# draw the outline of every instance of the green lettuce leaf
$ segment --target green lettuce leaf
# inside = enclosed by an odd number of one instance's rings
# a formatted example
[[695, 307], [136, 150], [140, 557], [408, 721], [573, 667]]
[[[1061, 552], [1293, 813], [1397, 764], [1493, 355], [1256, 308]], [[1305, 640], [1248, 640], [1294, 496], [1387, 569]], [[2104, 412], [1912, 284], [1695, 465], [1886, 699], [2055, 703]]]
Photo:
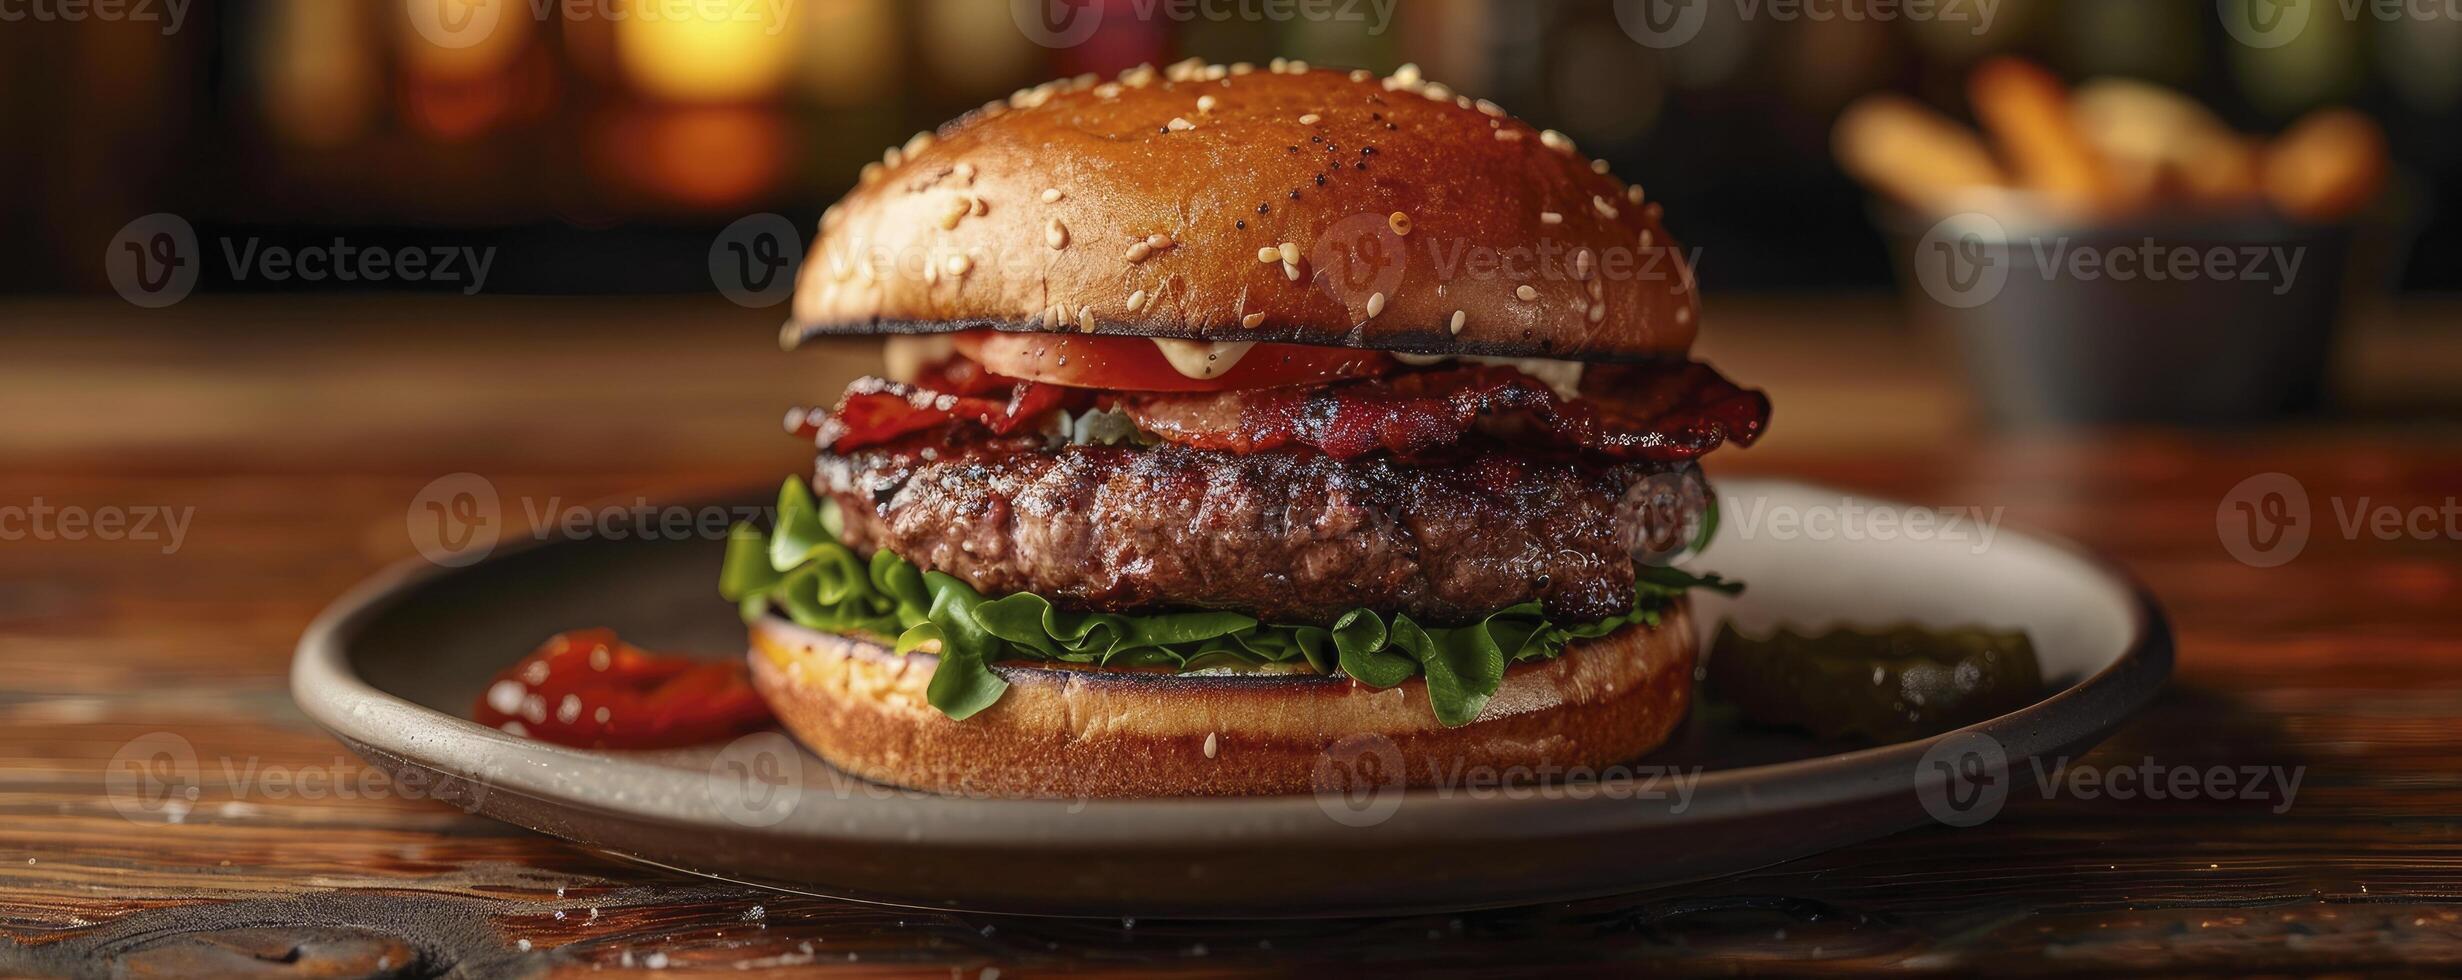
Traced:
[[1339, 672], [1371, 687], [1389, 688], [1423, 676], [1432, 710], [1448, 727], [1470, 723], [1497, 690], [1509, 663], [1558, 656], [1572, 641], [1601, 637], [1633, 624], [1656, 625], [1663, 610], [1687, 589], [1706, 588], [1733, 594], [1741, 584], [1668, 567], [1640, 566], [1632, 610], [1594, 623], [1553, 623], [1535, 601], [1501, 609], [1475, 624], [1431, 628], [1402, 615], [1352, 609], [1329, 627], [1264, 623], [1226, 610], [1129, 615], [1061, 610], [1044, 597], [1026, 592], [988, 599], [959, 578], [920, 568], [885, 550], [861, 557], [839, 539], [842, 524], [832, 502], [818, 501], [800, 479], [789, 479], [781, 489], [774, 529], [766, 534], [747, 524], [732, 529], [718, 587], [749, 622], [774, 609], [799, 625], [830, 632], [865, 634], [892, 644], [900, 655], [937, 641], [941, 660], [926, 691], [929, 702], [952, 719], [965, 719], [998, 701], [1008, 685], [991, 667], [1001, 661], [1041, 660], [1110, 667], [1158, 667], [1178, 670], [1279, 668], [1325, 674]]

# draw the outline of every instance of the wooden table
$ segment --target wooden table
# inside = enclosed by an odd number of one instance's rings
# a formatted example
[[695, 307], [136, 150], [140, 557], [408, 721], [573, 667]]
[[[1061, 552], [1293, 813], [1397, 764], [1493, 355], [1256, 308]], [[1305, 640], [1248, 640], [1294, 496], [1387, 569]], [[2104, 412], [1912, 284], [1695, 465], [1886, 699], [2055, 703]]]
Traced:
[[[1478, 969], [1635, 963], [1684, 971], [2222, 971], [2462, 965], [2462, 551], [2453, 539], [2342, 535], [2328, 504], [2443, 506], [2462, 486], [2451, 379], [2461, 374], [2450, 305], [2373, 318], [2346, 351], [2347, 420], [2242, 434], [1991, 440], [1967, 430], [1949, 373], [1879, 300], [1715, 301], [1709, 354], [1737, 377], [1769, 387], [1780, 407], [1774, 436], [1754, 452], [1721, 454], [1718, 473], [1785, 473], [1927, 504], [2006, 506], [2008, 521], [2081, 539], [2129, 563], [2169, 605], [2180, 640], [2176, 684], [2084, 765], [2306, 767], [2293, 801], [2126, 801], [2017, 793], [2000, 817], [1974, 830], [1928, 829], [1696, 886], [1567, 905], [1394, 920], [1220, 924], [1046, 920], [896, 910], [758, 891], [648, 870], [430, 802], [340, 795], [364, 770], [289, 703], [284, 674], [296, 636], [322, 603], [410, 547], [404, 509], [426, 482], [457, 470], [484, 473], [511, 499], [679, 498], [770, 483], [806, 462], [775, 422], [786, 403], [823, 399], [872, 355], [856, 344], [782, 357], [771, 346], [773, 315], [703, 300], [601, 302], [537, 299], [196, 299], [159, 313], [94, 300], [0, 306], [0, 507], [194, 509], [176, 549], [169, 540], [0, 540], [0, 973], [252, 971], [326, 975], [596, 971], [655, 966], [720, 976], [818, 963], [867, 973], [1224, 972], [1272, 966]], [[2265, 569], [2237, 562], [2219, 542], [2215, 512], [2236, 483], [2275, 470], [2301, 480], [2316, 509], [2315, 536], [2295, 561]], [[104, 790], [114, 754], [156, 731], [187, 738], [204, 762], [207, 787], [178, 818], [123, 819]]]

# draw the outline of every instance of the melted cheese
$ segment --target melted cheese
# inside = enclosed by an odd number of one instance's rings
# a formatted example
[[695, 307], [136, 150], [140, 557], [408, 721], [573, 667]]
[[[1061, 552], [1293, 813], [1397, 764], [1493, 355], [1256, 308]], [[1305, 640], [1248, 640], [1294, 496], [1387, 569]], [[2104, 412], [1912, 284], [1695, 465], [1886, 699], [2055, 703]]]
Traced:
[[1208, 379], [1217, 377], [1235, 367], [1256, 343], [1252, 341], [1218, 342], [1192, 341], [1154, 337], [1154, 342], [1175, 371], [1191, 379]]

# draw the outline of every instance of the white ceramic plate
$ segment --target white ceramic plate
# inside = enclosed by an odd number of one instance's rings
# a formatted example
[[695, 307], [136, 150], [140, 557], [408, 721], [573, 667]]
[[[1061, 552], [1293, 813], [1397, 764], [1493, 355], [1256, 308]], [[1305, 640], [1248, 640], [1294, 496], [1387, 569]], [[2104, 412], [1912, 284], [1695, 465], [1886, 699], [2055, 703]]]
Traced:
[[631, 753], [570, 749], [514, 737], [465, 720], [489, 677], [553, 632], [603, 624], [651, 648], [740, 652], [743, 626], [713, 587], [723, 542], [582, 540], [537, 544], [455, 570], [415, 562], [388, 570], [336, 602], [302, 638], [291, 683], [302, 709], [370, 762], [457, 806], [639, 860], [712, 876], [869, 901], [1027, 914], [1266, 917], [1389, 913], [1511, 905], [1617, 893], [1755, 868], [1937, 820], [1962, 824], [1990, 817], [2005, 791], [2005, 768], [2090, 747], [2154, 697], [2171, 669], [2170, 633], [2152, 599], [2117, 570], [2068, 546], [2012, 530], [1908, 531], [1909, 509], [1797, 483], [1739, 480], [1719, 484], [1724, 523], [1701, 564], [1750, 585], [1739, 599], [1695, 594], [1705, 639], [1723, 617], [1756, 632], [1774, 625], [1981, 625], [2028, 630], [2052, 684], [2044, 701], [1989, 722], [1925, 741], [1852, 749], [1767, 732], [1723, 730], [1697, 717], [1675, 741], [1617, 778], [1540, 790], [1481, 786], [1248, 799], [1063, 802], [949, 798], [878, 786], [841, 775], [775, 732], [695, 750]]

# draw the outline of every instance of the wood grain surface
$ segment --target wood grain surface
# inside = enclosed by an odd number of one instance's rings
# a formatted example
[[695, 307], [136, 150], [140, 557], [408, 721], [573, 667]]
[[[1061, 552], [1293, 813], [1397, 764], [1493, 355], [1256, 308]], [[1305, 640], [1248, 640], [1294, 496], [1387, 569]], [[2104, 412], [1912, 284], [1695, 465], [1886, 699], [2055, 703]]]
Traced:
[[[2450, 304], [2376, 315], [2345, 346], [2341, 416], [2258, 432], [1997, 438], [1972, 431], [1947, 361], [1878, 300], [1711, 301], [1706, 351], [1736, 378], [1769, 387], [1779, 411], [1766, 445], [1716, 459], [1716, 472], [1790, 475], [1925, 504], [2006, 508], [2006, 521], [2076, 538], [2124, 561], [2166, 602], [2178, 631], [2179, 669], [2168, 695], [2077, 767], [2282, 767], [2303, 773], [2289, 799], [2118, 799], [2020, 782], [2005, 811], [1979, 828], [1921, 830], [1696, 886], [1567, 905], [1401, 919], [1263, 923], [1056, 920], [895, 910], [725, 885], [636, 866], [387, 789], [289, 703], [284, 674], [297, 635], [322, 604], [383, 563], [412, 553], [405, 509], [430, 480], [473, 471], [519, 501], [677, 500], [770, 483], [806, 462], [776, 422], [786, 404], [824, 399], [874, 356], [855, 342], [784, 356], [774, 350], [775, 313], [696, 301], [343, 299], [283, 302], [199, 297], [159, 313], [94, 301], [0, 305], [0, 508], [188, 513], [182, 535], [21, 534], [0, 539], [0, 973], [37, 975], [566, 976], [631, 968], [717, 977], [822, 965], [879, 975], [1217, 974], [1249, 970], [1648, 968], [1688, 973], [2462, 970], [2462, 546], [2446, 534], [2345, 534], [2339, 511], [2449, 506], [2462, 487], [2462, 354]], [[2297, 480], [2312, 502], [2309, 543], [2289, 562], [2256, 568], [2227, 551], [2217, 514], [2242, 480], [2276, 471]], [[193, 745], [205, 776], [198, 799], [123, 816], [107, 774], [160, 732]]]

